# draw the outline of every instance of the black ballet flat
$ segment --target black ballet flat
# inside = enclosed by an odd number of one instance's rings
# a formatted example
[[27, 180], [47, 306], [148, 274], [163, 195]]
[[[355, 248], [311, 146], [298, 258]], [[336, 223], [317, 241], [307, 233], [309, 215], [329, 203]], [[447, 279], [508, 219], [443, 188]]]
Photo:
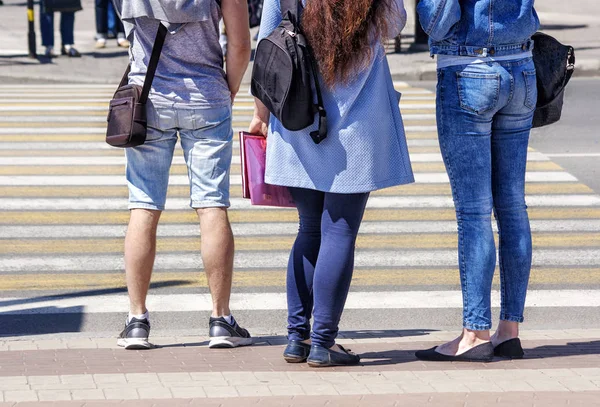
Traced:
[[302, 363], [306, 361], [311, 349], [311, 345], [298, 341], [294, 340], [290, 340], [283, 354], [284, 359], [289, 363]]
[[522, 347], [521, 342], [519, 338], [514, 338], [501, 343], [494, 348], [494, 356], [512, 359], [522, 359], [524, 356], [524, 351]]
[[416, 351], [415, 356], [420, 360], [426, 361], [449, 362], [492, 362], [494, 355], [494, 346], [489, 342], [476, 346], [469, 350], [459, 355], [451, 356], [453, 355], [445, 355], [435, 351], [436, 347], [426, 350]]
[[360, 357], [339, 345], [338, 345], [342, 352], [335, 351], [313, 344], [311, 347], [310, 353], [307, 359], [308, 365], [312, 367], [320, 367], [343, 366], [357, 365], [360, 361]]

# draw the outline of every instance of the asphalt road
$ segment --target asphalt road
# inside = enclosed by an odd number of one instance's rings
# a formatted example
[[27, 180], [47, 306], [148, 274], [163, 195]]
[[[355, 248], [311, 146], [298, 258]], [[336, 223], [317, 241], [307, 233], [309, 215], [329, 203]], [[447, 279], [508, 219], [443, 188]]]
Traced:
[[[122, 271], [122, 239], [127, 219], [123, 152], [108, 148], [103, 141], [105, 108], [113, 86], [73, 87], [2, 85], [0, 94], [0, 336], [18, 336], [30, 334], [114, 336], [121, 327], [127, 307]], [[359, 239], [353, 288], [341, 326], [343, 330], [451, 329], [460, 327], [460, 291], [456, 266], [456, 227], [450, 192], [436, 139], [433, 94], [422, 88], [435, 88], [433, 83], [398, 84], [413, 166], [418, 184], [373, 193]], [[535, 251], [527, 315], [529, 328], [581, 328], [600, 323], [599, 305], [600, 273], [600, 189], [591, 172], [598, 170], [597, 157], [556, 157], [552, 154], [599, 153], [597, 134], [591, 128], [598, 105], [599, 80], [574, 80], [567, 96], [563, 122], [540, 130], [533, 136], [528, 168], [528, 187]], [[285, 332], [284, 270], [297, 221], [293, 211], [252, 208], [240, 199], [239, 164], [234, 165], [232, 191], [234, 206], [230, 212], [236, 237], [235, 315], [257, 335]], [[187, 207], [187, 177], [179, 151], [173, 167], [173, 182], [159, 234], [159, 250], [151, 295], [154, 329], [165, 334], [206, 334], [209, 298], [199, 256], [194, 215]], [[234, 127], [246, 128], [251, 101], [244, 93], [234, 107]]]
[[[530, 146], [546, 155], [596, 192], [600, 194], [600, 130], [599, 126], [600, 116], [600, 77], [596, 78], [575, 78], [571, 80], [566, 90], [562, 116], [559, 122], [549, 126], [532, 130]], [[435, 82], [425, 81], [421, 82], [410, 82], [415, 86], [420, 86], [435, 91]]]

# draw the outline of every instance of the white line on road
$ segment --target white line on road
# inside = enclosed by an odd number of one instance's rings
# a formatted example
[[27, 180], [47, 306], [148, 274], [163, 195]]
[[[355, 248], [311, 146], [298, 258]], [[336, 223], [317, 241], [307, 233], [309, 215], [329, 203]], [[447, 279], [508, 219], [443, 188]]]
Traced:
[[[66, 156], [62, 157], [58, 156], [0, 156], [0, 166], [36, 166], [57, 165], [80, 166], [96, 166], [125, 165], [126, 160], [124, 156], [80, 156]], [[411, 162], [427, 162], [434, 163], [443, 161], [440, 153], [410, 153]], [[538, 152], [528, 152], [528, 161], [549, 161], [548, 157]], [[185, 164], [182, 156], [178, 155], [174, 157], [173, 164]], [[236, 157], [239, 164], [239, 157], [235, 154], [234, 161]]]
[[[123, 198], [0, 198], [0, 210], [51, 210], [127, 210], [127, 200]], [[369, 199], [367, 208], [393, 208], [397, 209], [402, 208], [454, 208], [452, 198], [448, 196], [374, 196]], [[594, 195], [534, 195], [527, 197], [526, 201], [530, 207], [579, 207], [600, 206], [600, 196]], [[238, 198], [231, 198], [231, 209], [238, 210], [266, 210], [274, 208], [267, 206], [253, 206], [248, 199]], [[189, 209], [189, 199], [181, 198], [169, 198], [166, 204], [166, 210], [184, 210]], [[186, 176], [179, 176], [187, 179]]]
[[[0, 298], [0, 313], [5, 314], [58, 314], [81, 313], [108, 313], [123, 312], [128, 309], [128, 297], [124, 294], [87, 297], [55, 297], [45, 300], [37, 298]], [[417, 291], [387, 292], [350, 292], [345, 305], [345, 309], [427, 309], [462, 308], [462, 292], [457, 291]], [[526, 307], [530, 308], [551, 307], [600, 307], [600, 290], [532, 290], [527, 293]], [[212, 302], [210, 294], [157, 294], [148, 296], [148, 308], [155, 312], [187, 312], [212, 310]], [[286, 293], [233, 293], [231, 299], [231, 308], [237, 311], [246, 310], [287, 310]], [[492, 293], [492, 306], [500, 306], [500, 294], [495, 289]]]
[[[122, 254], [67, 255], [9, 255], [0, 257], [0, 272], [13, 273], [31, 272], [38, 270], [49, 272], [57, 272], [74, 271], [72, 272], [123, 270], [124, 266]], [[457, 267], [457, 250], [404, 250], [400, 249], [390, 250], [358, 250], [356, 254], [355, 267]], [[600, 266], [600, 249], [548, 250], [537, 249], [533, 253], [533, 267], [553, 267]], [[289, 257], [289, 251], [238, 251], [235, 256], [234, 265], [235, 269], [248, 269], [285, 268]], [[202, 266], [202, 261], [199, 253], [161, 253], [156, 257], [155, 270], [199, 270]]]
[[[55, 176], [33, 175], [2, 175], [0, 178], [0, 186], [34, 186], [53, 185], [57, 186], [61, 185], [66, 186], [105, 186], [126, 185], [125, 175], [88, 175], [84, 176], [72, 175], [59, 175]], [[526, 182], [572, 182], [577, 181], [577, 178], [566, 172], [532, 172], [526, 174]], [[448, 183], [448, 177], [446, 173], [414, 173], [416, 183], [437, 184]], [[189, 185], [189, 180], [187, 175], [172, 175], [169, 181], [170, 185]], [[241, 175], [231, 175], [231, 185], [241, 185]]]
[[[0, 116], [0, 123], [58, 123], [83, 122], [106, 123], [106, 117], [102, 115], [91, 116], [87, 115], [63, 115], [57, 116], [54, 115], [50, 116]], [[436, 118], [435, 114], [403, 114], [403, 118], [406, 122], [408, 120], [417, 121], [435, 121]], [[248, 115], [236, 115], [233, 116], [233, 120], [238, 122], [243, 121], [247, 121], [248, 123], [252, 120], [252, 116]]]
[[562, 154], [545, 154], [549, 157], [553, 157], [562, 158], [560, 157], [569, 158], [588, 158], [600, 157], [600, 153], [566, 153]]
[[[86, 225], [85, 227], [72, 225], [20, 225], [16, 226], [4, 225], [0, 229], [0, 239], [64, 239], [87, 238], [121, 238], [125, 236], [126, 226], [122, 225], [106, 224], [108, 225]], [[457, 232], [457, 225], [455, 221], [407, 221], [385, 222], [366, 222], [361, 223], [360, 233], [375, 234], [398, 234], [449, 233], [453, 234]], [[532, 220], [531, 225], [532, 232], [600, 232], [600, 220]], [[295, 235], [298, 229], [297, 222], [279, 222], [277, 223], [233, 223], [232, 227], [235, 236]], [[199, 226], [195, 223], [187, 224], [160, 224], [158, 230], [158, 237], [194, 237], [199, 236]], [[496, 222], [492, 222], [493, 228], [497, 231]]]

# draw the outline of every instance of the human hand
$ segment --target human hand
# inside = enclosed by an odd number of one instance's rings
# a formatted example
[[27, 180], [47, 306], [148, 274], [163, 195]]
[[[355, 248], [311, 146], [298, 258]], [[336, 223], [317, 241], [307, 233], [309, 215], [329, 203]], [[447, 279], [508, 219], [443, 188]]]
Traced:
[[261, 135], [265, 137], [265, 139], [268, 135], [268, 124], [259, 117], [255, 115], [252, 120], [249, 127], [248, 132], [252, 134]]

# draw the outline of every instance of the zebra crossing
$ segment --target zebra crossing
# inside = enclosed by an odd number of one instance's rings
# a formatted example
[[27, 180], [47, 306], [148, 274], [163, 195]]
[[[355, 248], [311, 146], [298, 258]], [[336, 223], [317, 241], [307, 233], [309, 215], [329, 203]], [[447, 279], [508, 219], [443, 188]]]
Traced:
[[[114, 89], [112, 85], [48, 85], [42, 86], [0, 85], [0, 321], [5, 316], [60, 314], [80, 314], [96, 323], [79, 325], [80, 330], [107, 330], [107, 315], [120, 315], [126, 310], [123, 269], [122, 246], [128, 215], [123, 151], [106, 145], [103, 140], [108, 101]], [[380, 323], [378, 317], [369, 317], [369, 310], [395, 310], [398, 319], [383, 318], [391, 328], [420, 327], [459, 326], [460, 294], [457, 266], [456, 231], [451, 194], [436, 137], [434, 93], [397, 82], [416, 183], [372, 193], [357, 244], [356, 271], [342, 328], [358, 329]], [[534, 325], [543, 326], [566, 321], [572, 324], [597, 313], [600, 282], [600, 196], [539, 151], [529, 150], [526, 180], [533, 234], [534, 260], [528, 304]], [[234, 143], [230, 216], [236, 240], [233, 305], [250, 329], [282, 333], [286, 325], [281, 317], [285, 308], [285, 265], [297, 226], [296, 210], [252, 206], [241, 197], [238, 142]], [[181, 151], [177, 149], [171, 173], [167, 207], [159, 227], [158, 252], [149, 303], [152, 311], [164, 315], [162, 328], [167, 329], [181, 316], [190, 319], [211, 307], [199, 252], [200, 242], [196, 217], [189, 208], [188, 181]], [[234, 131], [246, 130], [251, 117], [252, 101], [248, 94], [239, 96], [234, 106]], [[264, 318], [270, 310], [278, 317]], [[496, 291], [493, 304], [499, 305]], [[256, 322], [252, 315], [263, 318]]]

